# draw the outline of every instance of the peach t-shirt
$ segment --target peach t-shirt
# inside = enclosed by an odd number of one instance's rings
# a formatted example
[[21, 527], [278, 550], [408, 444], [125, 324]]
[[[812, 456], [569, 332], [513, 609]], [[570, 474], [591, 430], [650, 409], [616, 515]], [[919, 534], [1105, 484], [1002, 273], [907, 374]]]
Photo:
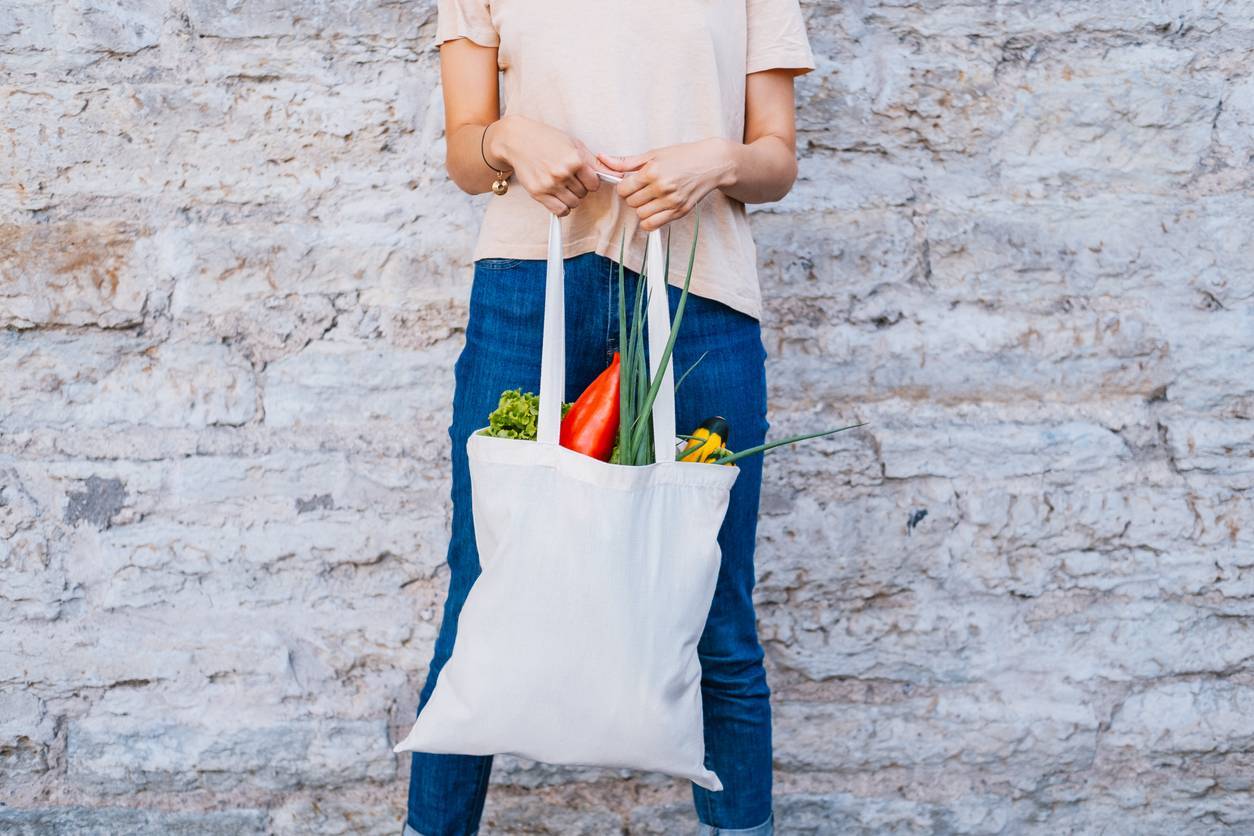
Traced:
[[[743, 142], [745, 74], [773, 68], [793, 69], [795, 75], [815, 68], [798, 0], [548, 0], [438, 0], [437, 43], [461, 37], [498, 49], [498, 64], [503, 74], [504, 113], [537, 119], [579, 139], [595, 154], [632, 155], [660, 147], [718, 136]], [[715, 189], [699, 205], [701, 221], [691, 292], [723, 303], [756, 318], [762, 313], [754, 244], [744, 205]], [[618, 197], [613, 186], [605, 183], [562, 220], [565, 257], [593, 251], [617, 261], [622, 231], [627, 235], [626, 267], [640, 269], [645, 238], [633, 209]], [[505, 196], [490, 195], [473, 257], [545, 259], [549, 212], [514, 180]], [[682, 284], [693, 233], [693, 214], [671, 224], [671, 284]]]

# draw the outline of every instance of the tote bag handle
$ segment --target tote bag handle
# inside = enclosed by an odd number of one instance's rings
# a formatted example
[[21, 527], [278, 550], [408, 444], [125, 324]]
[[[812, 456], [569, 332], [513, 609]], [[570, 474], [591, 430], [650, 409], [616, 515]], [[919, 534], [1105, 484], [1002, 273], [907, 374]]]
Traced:
[[[564, 267], [561, 224], [557, 216], [550, 214], [544, 316], [538, 429], [537, 433], [539, 442], [554, 444], [559, 442], [562, 400], [565, 392], [565, 340]], [[669, 336], [670, 320], [662, 239], [659, 230], [648, 232], [647, 261], [647, 332], [651, 380], [657, 376], [659, 361]], [[655, 460], [659, 462], [674, 462], [676, 438], [673, 364], [668, 358], [652, 413]]]

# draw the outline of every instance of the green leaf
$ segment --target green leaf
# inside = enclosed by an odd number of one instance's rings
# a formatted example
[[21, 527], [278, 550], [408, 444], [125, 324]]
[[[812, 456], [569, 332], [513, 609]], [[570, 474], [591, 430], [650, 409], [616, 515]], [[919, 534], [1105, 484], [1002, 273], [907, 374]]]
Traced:
[[625, 229], [620, 235], [620, 256], [618, 262], [618, 311], [619, 321], [620, 379], [619, 384], [620, 418], [618, 430], [618, 440], [615, 446], [614, 456], [616, 456], [626, 434], [624, 427], [628, 426], [632, 418], [633, 406], [629, 387], [623, 384], [630, 378], [630, 366], [632, 361], [630, 347], [627, 343], [627, 331], [625, 289]]
[[[694, 217], [694, 232], [687, 270], [680, 297], [667, 341], [657, 366], [658, 372], [650, 387], [641, 410], [641, 414], [650, 414], [664, 375], [666, 366], [671, 356], [686, 305], [695, 257], [700, 217], [699, 209]], [[639, 443], [639, 436], [643, 430], [643, 426], [637, 426], [634, 431], [638, 437], [632, 441]]]
[[637, 465], [648, 464], [643, 458], [644, 452], [635, 441], [634, 427], [649, 420], [649, 414], [642, 410], [644, 393], [647, 388], [647, 361], [644, 340], [644, 313], [648, 292], [644, 274], [638, 274], [634, 304], [634, 313], [629, 341], [633, 347], [633, 357], [632, 374], [629, 380], [632, 403], [632, 420], [627, 426], [622, 455], [624, 464]]
[[687, 369], [674, 384], [675, 391], [678, 392], [680, 386], [687, 377], [708, 354], [710, 352], [706, 351], [695, 361]]
[[[481, 430], [480, 434], [493, 437], [523, 440], [535, 440], [537, 436], [539, 409], [539, 397], [531, 392], [524, 393], [519, 389], [502, 391], [497, 408], [488, 415], [488, 427]], [[563, 402], [561, 413], [564, 418], [572, 404]]]
[[763, 444], [710, 461], [711, 464], [729, 464], [743, 458], [765, 452], [778, 447], [833, 434], [866, 425], [866, 421], [857, 424], [815, 433], [794, 436], [780, 440]]

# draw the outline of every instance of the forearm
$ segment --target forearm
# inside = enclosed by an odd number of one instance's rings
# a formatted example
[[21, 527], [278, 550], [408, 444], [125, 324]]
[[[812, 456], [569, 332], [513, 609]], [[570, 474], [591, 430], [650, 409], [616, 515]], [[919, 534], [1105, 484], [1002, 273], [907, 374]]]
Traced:
[[780, 200], [789, 192], [797, 176], [797, 165], [794, 147], [779, 136], [767, 134], [749, 143], [726, 142], [723, 149], [724, 171], [717, 187], [725, 194], [744, 203], [764, 203]]
[[[492, 182], [497, 178], [497, 173], [485, 162], [484, 157], [495, 164], [502, 166], [501, 170], [508, 171], [508, 163], [493, 154], [497, 137], [503, 125], [499, 121], [492, 124], [485, 140], [484, 131], [487, 125], [472, 123], [460, 125], [446, 137], [446, 169], [451, 179], [464, 191], [470, 194], [480, 194], [490, 191]], [[481, 154], [481, 139], [483, 143]]]

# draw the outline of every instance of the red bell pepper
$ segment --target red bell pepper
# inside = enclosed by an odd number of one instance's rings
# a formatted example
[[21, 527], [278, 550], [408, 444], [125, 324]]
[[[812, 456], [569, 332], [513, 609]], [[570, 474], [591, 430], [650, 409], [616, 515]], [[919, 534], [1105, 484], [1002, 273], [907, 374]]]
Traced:
[[610, 366], [597, 377], [582, 393], [567, 412], [561, 423], [559, 441], [562, 446], [603, 461], [610, 459], [617, 437], [620, 406], [620, 355], [615, 351]]

